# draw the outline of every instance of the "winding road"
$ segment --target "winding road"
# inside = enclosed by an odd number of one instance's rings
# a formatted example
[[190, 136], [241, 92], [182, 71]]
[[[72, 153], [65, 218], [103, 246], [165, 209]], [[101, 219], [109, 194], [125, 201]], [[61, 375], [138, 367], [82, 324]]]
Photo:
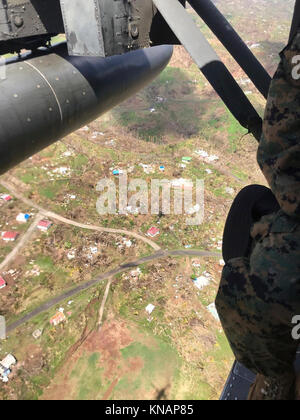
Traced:
[[0, 184], [5, 188], [12, 194], [17, 198], [29, 206], [36, 209], [44, 216], [61, 222], [69, 225], [77, 227], [82, 229], [108, 233], [125, 235], [133, 237], [138, 240], [140, 240], [149, 245], [155, 250], [157, 251], [161, 249], [155, 242], [137, 233], [125, 230], [119, 229], [106, 228], [97, 226], [80, 223], [70, 219], [68, 219], [53, 212], [48, 211], [37, 204], [31, 200], [25, 197], [17, 191], [16, 187], [11, 183], [7, 181], [1, 180]]
[[15, 258], [20, 251], [27, 243], [31, 238], [38, 224], [42, 219], [44, 217], [39, 212], [34, 219], [32, 223], [26, 232], [15, 247], [6, 257], [0, 265], [0, 271], [1, 271], [9, 264], [11, 260]]
[[[152, 247], [156, 252], [148, 256], [129, 263], [124, 264], [99, 276], [95, 279], [91, 280], [65, 292], [58, 296], [51, 299], [25, 315], [16, 321], [7, 326], [6, 331], [10, 333], [35, 317], [57, 305], [63, 301], [69, 299], [82, 292], [87, 290], [103, 281], [110, 279], [117, 275], [137, 267], [143, 264], [169, 257], [182, 257], [187, 256], [220, 258], [221, 254], [217, 252], [194, 250], [162, 250], [159, 245], [147, 238], [134, 232], [124, 230], [104, 228], [97, 226], [80, 223], [66, 218], [43, 208], [17, 191], [16, 187], [11, 183], [7, 181], [1, 180], [0, 184], [17, 198], [29, 206], [38, 210], [38, 213], [30, 227], [15, 248], [6, 258], [0, 266], [0, 269], [13, 259], [30, 238], [42, 217], [47, 217], [61, 222], [70, 225], [84, 229], [102, 232], [126, 235], [133, 237], [146, 243]], [[102, 315], [100, 312], [100, 324], [101, 326]], [[104, 301], [102, 311], [103, 313], [106, 299]], [[107, 286], [107, 294], [108, 296], [109, 286]]]

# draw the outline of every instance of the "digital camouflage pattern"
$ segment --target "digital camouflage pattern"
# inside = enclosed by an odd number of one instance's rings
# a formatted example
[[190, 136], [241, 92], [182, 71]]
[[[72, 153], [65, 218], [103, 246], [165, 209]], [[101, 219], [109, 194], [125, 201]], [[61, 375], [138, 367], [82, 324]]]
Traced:
[[[296, 65], [292, 63], [294, 57], [300, 56], [300, 32], [298, 32], [291, 43], [281, 54], [281, 62], [272, 82], [265, 114], [263, 129], [263, 133], [258, 152], [258, 162], [272, 189], [283, 211], [289, 215], [300, 219], [300, 73], [298, 65], [298, 81], [292, 77], [297, 75], [297, 70]], [[300, 57], [296, 62], [300, 63]]]
[[216, 303], [222, 324], [237, 360], [254, 372], [270, 378], [278, 378], [284, 375], [292, 375], [295, 355], [299, 343], [292, 338], [292, 318], [296, 315], [300, 315], [300, 80], [293, 79], [292, 72], [295, 66], [292, 62], [293, 57], [300, 54], [300, 33], [298, 32], [291, 42], [281, 54], [281, 62], [272, 82], [265, 114], [262, 139], [258, 151], [258, 162], [281, 206], [279, 213], [264, 217], [252, 229], [251, 235], [254, 240], [254, 245], [250, 256], [230, 260], [224, 268]]

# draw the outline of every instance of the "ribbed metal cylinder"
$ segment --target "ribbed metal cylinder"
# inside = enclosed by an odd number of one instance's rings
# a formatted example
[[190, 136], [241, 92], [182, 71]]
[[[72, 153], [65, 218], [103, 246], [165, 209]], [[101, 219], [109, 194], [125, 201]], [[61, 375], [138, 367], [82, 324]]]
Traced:
[[5, 80], [0, 80], [0, 174], [54, 142], [95, 119], [135, 93], [152, 81], [164, 68], [171, 58], [173, 49], [169, 46], [156, 47], [132, 52], [124, 55], [107, 58], [69, 57], [65, 45], [61, 45], [49, 52], [45, 52], [37, 57], [26, 56], [21, 60], [13, 60], [7, 63]]

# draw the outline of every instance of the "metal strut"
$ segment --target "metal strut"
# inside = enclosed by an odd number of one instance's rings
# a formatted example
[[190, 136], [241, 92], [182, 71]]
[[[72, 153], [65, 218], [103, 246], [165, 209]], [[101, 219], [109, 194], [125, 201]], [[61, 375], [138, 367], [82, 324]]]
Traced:
[[177, 37], [190, 54], [204, 75], [234, 116], [244, 128], [248, 129], [259, 142], [261, 137], [262, 127], [262, 120], [256, 110], [253, 106], [218, 55], [211, 46], [194, 21], [191, 16], [177, 0], [153, 0], [153, 2]]
[[189, 2], [193, 8], [217, 37], [248, 76], [264, 97], [267, 98], [271, 81], [271, 77], [265, 69], [228, 21], [211, 1], [212, 0], [189, 0]]

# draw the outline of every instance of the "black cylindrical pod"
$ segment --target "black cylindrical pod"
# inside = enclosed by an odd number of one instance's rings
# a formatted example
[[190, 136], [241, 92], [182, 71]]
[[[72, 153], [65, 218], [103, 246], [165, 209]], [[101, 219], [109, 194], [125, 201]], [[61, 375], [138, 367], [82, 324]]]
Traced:
[[132, 95], [152, 81], [164, 68], [168, 63], [172, 55], [172, 47], [168, 46], [154, 47], [108, 58], [69, 57], [65, 44], [43, 51], [38, 56], [32, 57], [27, 55], [21, 59], [10, 60], [5, 67], [5, 77], [0, 80], [0, 174], [56, 141], [90, 122]]

